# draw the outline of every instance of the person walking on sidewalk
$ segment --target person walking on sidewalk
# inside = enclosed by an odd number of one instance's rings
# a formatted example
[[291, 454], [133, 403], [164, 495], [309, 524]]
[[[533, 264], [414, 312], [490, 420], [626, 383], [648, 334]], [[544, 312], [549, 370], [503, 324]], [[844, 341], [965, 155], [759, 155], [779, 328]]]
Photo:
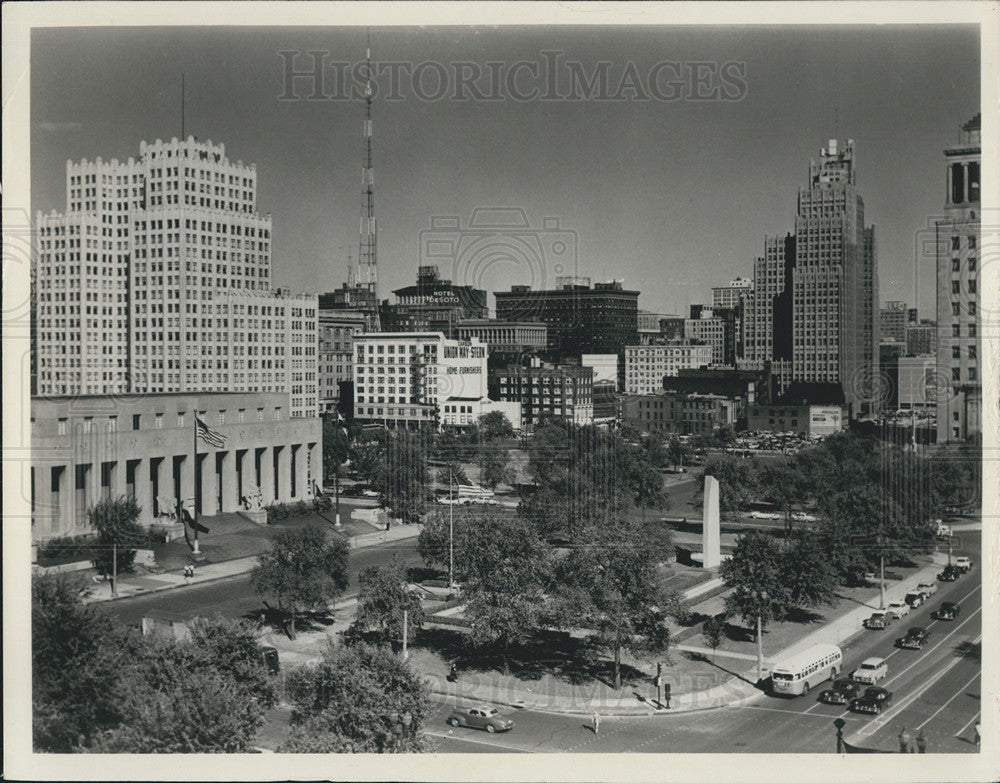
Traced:
[[600, 715], [596, 711], [593, 715], [593, 731], [595, 735], [599, 734], [600, 722]]

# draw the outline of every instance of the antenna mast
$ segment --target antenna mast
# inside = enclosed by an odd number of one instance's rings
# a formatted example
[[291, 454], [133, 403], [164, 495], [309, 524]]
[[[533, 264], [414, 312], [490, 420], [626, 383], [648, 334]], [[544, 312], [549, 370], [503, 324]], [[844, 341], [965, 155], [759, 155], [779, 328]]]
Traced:
[[374, 298], [374, 329], [379, 331], [377, 277], [377, 228], [374, 199], [374, 178], [372, 116], [373, 97], [371, 51], [369, 30], [367, 39], [366, 58], [365, 107], [364, 135], [365, 147], [364, 164], [362, 174], [363, 210], [361, 221], [359, 259], [359, 280], [371, 291]]

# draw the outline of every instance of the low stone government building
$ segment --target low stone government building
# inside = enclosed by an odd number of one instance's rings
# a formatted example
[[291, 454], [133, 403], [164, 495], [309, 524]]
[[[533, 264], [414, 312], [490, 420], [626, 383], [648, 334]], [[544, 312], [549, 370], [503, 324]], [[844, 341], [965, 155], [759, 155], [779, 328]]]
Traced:
[[[31, 403], [32, 458], [31, 463], [32, 536], [35, 541], [94, 532], [87, 521], [87, 509], [103, 497], [133, 496], [141, 509], [140, 524], [148, 528], [169, 511], [170, 499], [178, 499], [185, 509], [192, 510], [198, 482], [199, 516], [242, 510], [257, 487], [261, 504], [312, 499], [314, 483], [322, 477], [322, 427], [320, 418], [290, 417], [288, 393], [245, 393], [205, 392], [120, 396], [33, 397]], [[204, 425], [225, 439], [218, 448], [199, 438], [195, 454], [195, 410]]]

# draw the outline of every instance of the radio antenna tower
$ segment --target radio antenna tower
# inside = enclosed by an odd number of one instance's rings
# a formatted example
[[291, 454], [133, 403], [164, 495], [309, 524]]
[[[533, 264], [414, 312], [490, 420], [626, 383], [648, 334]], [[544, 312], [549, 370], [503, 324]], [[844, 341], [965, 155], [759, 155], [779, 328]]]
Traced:
[[366, 286], [374, 298], [374, 330], [379, 331], [377, 273], [377, 228], [374, 199], [374, 176], [372, 114], [373, 97], [370, 29], [367, 34], [364, 132], [365, 152], [362, 180], [363, 209], [360, 230], [359, 267], [359, 282]]

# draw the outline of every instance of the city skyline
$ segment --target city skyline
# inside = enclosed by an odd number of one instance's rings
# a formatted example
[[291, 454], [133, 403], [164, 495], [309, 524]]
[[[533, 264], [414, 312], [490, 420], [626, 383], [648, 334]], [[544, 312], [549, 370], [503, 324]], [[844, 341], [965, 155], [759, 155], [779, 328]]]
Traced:
[[[456, 216], [466, 226], [475, 207], [521, 208], [534, 227], [550, 216], [577, 238], [576, 273], [598, 280], [617, 278], [641, 292], [641, 309], [683, 313], [691, 303], [710, 302], [711, 288], [752, 273], [755, 258], [764, 254], [764, 236], [793, 231], [794, 193], [807, 182], [809, 165], [832, 138], [855, 139], [859, 188], [865, 193], [867, 221], [879, 231], [880, 300], [902, 299], [925, 315], [933, 309], [933, 262], [920, 269], [919, 296], [914, 296], [914, 239], [929, 217], [941, 214], [940, 149], [957, 138], [960, 123], [978, 111], [979, 59], [975, 27], [784, 29], [753, 28], [750, 36], [725, 30], [624, 27], [592, 29], [372, 29], [373, 58], [382, 70], [374, 110], [375, 203], [379, 222], [380, 298], [411, 282], [421, 259], [421, 244], [433, 218]], [[258, 166], [261, 211], [274, 218], [274, 284], [300, 290], [332, 290], [347, 278], [348, 253], [357, 269], [362, 193], [364, 99], [304, 101], [312, 88], [334, 98], [346, 85], [333, 79], [336, 62], [363, 65], [365, 38], [363, 29], [257, 30], [249, 43], [239, 30], [134, 29], [36, 31], [32, 59], [32, 211], [61, 210], [66, 160], [138, 157], [138, 144], [181, 135], [181, 73], [187, 73], [186, 132], [225, 145], [230, 158]], [[482, 265], [460, 261], [441, 275], [496, 291], [515, 283], [542, 283], [517, 259]], [[688, 73], [680, 92], [691, 92], [697, 62], [719, 100], [661, 100], [649, 93], [650, 84], [667, 91], [663, 74]], [[627, 100], [514, 100], [508, 91], [581, 95], [604, 67], [611, 96], [618, 90]], [[906, 65], [873, 89], [872, 77], [885, 74], [875, 53], [888, 48]], [[289, 82], [288, 69], [305, 72], [316, 58], [330, 64], [322, 85], [301, 75]], [[483, 74], [475, 84], [453, 81], [458, 69], [479, 67]], [[171, 56], [152, 62], [141, 54], [169, 40]], [[440, 87], [484, 100], [433, 99]], [[502, 79], [491, 86], [489, 64], [506, 64]], [[133, 103], [108, 105], [119, 94], [136, 95]], [[638, 87], [621, 89], [634, 65]], [[931, 94], [940, 111], [921, 111]], [[656, 67], [665, 61], [680, 62], [680, 71]], [[507, 78], [516, 63], [524, 63], [516, 79]], [[545, 268], [549, 287], [559, 270]]]

